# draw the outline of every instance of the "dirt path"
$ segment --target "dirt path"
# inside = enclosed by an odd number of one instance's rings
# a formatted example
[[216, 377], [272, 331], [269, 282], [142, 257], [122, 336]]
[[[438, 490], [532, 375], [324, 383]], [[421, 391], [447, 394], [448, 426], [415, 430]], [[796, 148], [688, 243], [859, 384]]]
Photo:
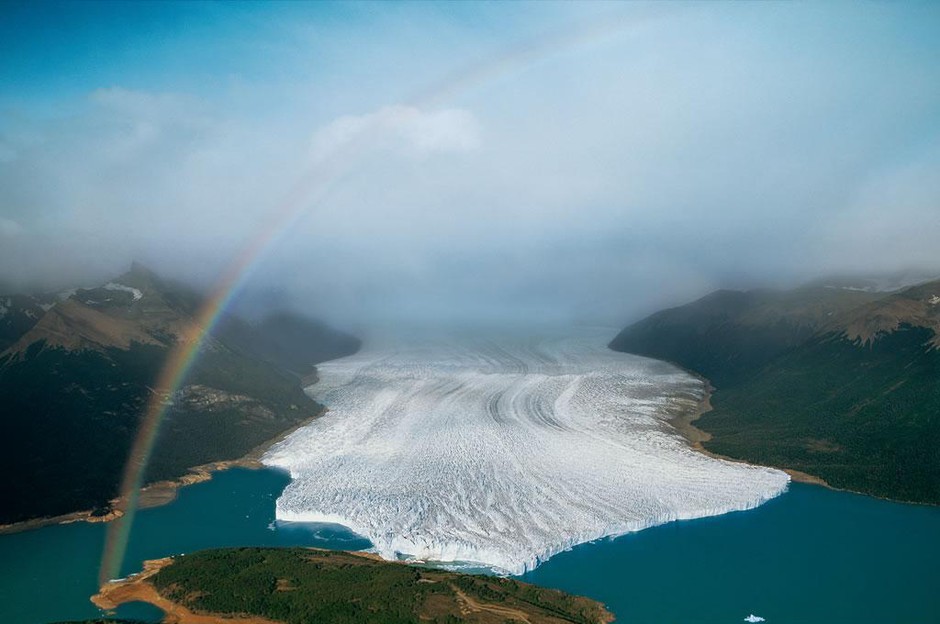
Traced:
[[489, 604], [480, 603], [468, 596], [454, 585], [450, 585], [458, 598], [470, 611], [482, 612], [487, 612], [521, 621], [527, 624], [531, 624], [531, 622], [526, 614], [520, 610], [507, 607], [502, 607]]

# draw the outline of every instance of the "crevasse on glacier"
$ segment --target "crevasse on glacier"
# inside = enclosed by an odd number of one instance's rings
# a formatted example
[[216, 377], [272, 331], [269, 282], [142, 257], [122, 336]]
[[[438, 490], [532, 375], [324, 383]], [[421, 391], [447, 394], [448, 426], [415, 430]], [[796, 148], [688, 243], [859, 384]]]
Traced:
[[605, 348], [606, 332], [582, 330], [573, 335], [511, 340], [453, 339], [400, 341], [319, 366], [320, 382], [309, 390], [330, 409], [326, 415], [294, 433], [267, 453], [263, 462], [289, 470], [292, 480], [277, 502], [277, 518], [282, 521], [331, 522], [342, 524], [370, 539], [381, 557], [476, 564], [517, 575], [577, 543], [638, 530], [673, 520], [702, 517], [755, 507], [784, 491], [789, 477], [781, 471], [714, 459], [693, 451], [666, 421], [679, 410], [691, 409], [704, 393], [701, 381], [666, 363], [611, 351]]

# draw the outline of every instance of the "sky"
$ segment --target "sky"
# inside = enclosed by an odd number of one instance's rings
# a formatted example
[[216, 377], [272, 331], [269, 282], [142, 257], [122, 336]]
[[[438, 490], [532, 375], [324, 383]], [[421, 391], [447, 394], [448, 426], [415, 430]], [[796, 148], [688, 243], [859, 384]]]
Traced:
[[581, 322], [620, 325], [660, 307], [682, 303], [720, 287], [789, 286], [830, 274], [940, 270], [940, 6], [935, 3], [388, 3], [71, 3], [0, 3], [0, 284], [7, 290], [91, 285], [121, 273], [136, 259], [171, 277], [208, 288], [232, 263], [249, 258], [239, 304], [247, 310], [265, 305], [289, 306], [349, 327], [391, 322]]

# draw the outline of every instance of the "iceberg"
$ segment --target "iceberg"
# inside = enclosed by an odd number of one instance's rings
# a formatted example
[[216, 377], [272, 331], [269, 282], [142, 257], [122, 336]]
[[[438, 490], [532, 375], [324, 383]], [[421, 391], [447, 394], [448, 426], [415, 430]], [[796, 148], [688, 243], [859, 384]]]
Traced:
[[389, 341], [369, 347], [355, 355], [318, 365], [319, 382], [307, 391], [330, 409], [325, 415], [293, 433], [266, 453], [263, 463], [289, 471], [291, 481], [276, 502], [277, 521], [337, 523], [371, 540], [377, 553], [387, 559], [407, 559], [485, 567], [500, 573], [520, 574], [574, 545], [670, 522], [753, 508], [785, 491], [790, 478], [782, 471], [712, 458], [694, 450], [668, 421], [695, 408], [706, 392], [701, 380], [667, 363], [606, 349], [608, 331], [580, 330], [573, 334], [502, 340], [463, 338]]

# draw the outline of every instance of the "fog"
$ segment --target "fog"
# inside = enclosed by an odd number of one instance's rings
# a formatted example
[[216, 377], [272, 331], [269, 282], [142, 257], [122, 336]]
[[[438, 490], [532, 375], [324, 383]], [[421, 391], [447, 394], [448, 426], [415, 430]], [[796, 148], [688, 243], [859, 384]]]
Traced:
[[6, 5], [0, 10], [0, 281], [5, 290], [89, 285], [120, 273], [136, 258], [168, 276], [208, 288], [231, 263], [256, 253], [238, 302], [247, 311], [269, 304], [299, 308], [339, 324], [475, 322], [581, 322], [617, 325], [664, 305], [678, 304], [719, 287], [789, 286], [829, 274], [878, 274], [910, 269], [940, 273], [940, 8], [930, 4], [470, 4]]

